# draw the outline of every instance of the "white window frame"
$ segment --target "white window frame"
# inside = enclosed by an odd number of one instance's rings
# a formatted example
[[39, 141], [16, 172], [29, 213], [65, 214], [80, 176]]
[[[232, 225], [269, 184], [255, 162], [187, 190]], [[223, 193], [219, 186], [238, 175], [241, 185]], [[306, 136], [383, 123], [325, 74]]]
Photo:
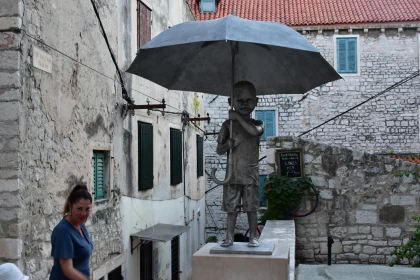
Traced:
[[337, 54], [337, 39], [340, 38], [356, 38], [357, 42], [357, 73], [339, 73], [342, 76], [351, 77], [360, 76], [360, 55], [361, 51], [360, 46], [360, 35], [356, 34], [351, 34], [349, 35], [333, 35], [333, 43], [334, 63], [334, 69], [338, 72], [337, 61], [338, 63]]
[[[276, 107], [261, 107], [257, 106], [252, 113], [252, 118], [255, 119], [255, 112], [258, 111], [275, 111], [275, 133], [274, 137], [279, 136], [279, 123], [278, 125], [279, 119], [279, 115], [278, 108]], [[261, 140], [261, 142], [266, 142], [266, 140]], [[271, 137], [273, 136], [269, 136], [267, 137]]]

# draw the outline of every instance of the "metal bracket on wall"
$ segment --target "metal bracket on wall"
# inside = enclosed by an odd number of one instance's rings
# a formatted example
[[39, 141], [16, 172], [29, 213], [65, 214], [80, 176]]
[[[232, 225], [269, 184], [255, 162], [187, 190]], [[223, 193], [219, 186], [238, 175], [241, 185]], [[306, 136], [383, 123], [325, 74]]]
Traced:
[[162, 104], [150, 104], [150, 102], [149, 100], [145, 101], [147, 102], [147, 105], [139, 105], [131, 104], [127, 105], [127, 110], [132, 110], [132, 112], [133, 116], [135, 112], [134, 110], [143, 109], [147, 109], [147, 114], [150, 115], [150, 111], [154, 109], [162, 109], [162, 111], [161, 112], [164, 117], [165, 113], [164, 109], [166, 108], [165, 99], [162, 99]]
[[207, 117], [205, 117], [201, 118], [199, 113], [197, 118], [189, 118], [189, 117], [185, 120], [188, 121], [194, 121], [194, 122], [198, 121], [199, 126], [200, 125], [200, 121], [207, 121], [208, 123], [209, 124], [210, 124], [210, 120], [209, 113], [207, 113]]
[[133, 245], [135, 236], [134, 238], [134, 236], [130, 236], [131, 252], [132, 255], [134, 251], [134, 250], [140, 246], [140, 250], [141, 248], [141, 246], [146, 244], [152, 241], [146, 240], [144, 240], [140, 239], [140, 241], [134, 248]]
[[212, 131], [214, 132], [207, 132], [207, 130], [204, 134], [205, 138], [204, 140], [207, 140], [207, 136], [210, 135], [218, 135], [219, 133], [214, 130]]

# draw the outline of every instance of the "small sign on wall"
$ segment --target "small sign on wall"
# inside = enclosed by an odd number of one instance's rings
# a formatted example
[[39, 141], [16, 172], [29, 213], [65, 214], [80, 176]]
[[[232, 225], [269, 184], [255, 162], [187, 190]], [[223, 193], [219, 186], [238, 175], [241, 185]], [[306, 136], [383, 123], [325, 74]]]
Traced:
[[304, 176], [303, 168], [302, 151], [300, 150], [276, 150], [276, 160], [277, 170], [281, 176], [287, 176], [290, 178], [298, 178]]
[[33, 47], [33, 59], [32, 57], [33, 62], [33, 66], [39, 69], [49, 73], [52, 73], [52, 56], [49, 54], [34, 46]]

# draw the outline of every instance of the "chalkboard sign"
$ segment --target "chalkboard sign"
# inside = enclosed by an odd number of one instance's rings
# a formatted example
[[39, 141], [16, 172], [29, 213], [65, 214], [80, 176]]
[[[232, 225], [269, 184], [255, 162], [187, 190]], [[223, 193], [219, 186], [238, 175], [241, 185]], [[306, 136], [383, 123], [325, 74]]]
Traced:
[[282, 176], [287, 176], [291, 178], [296, 178], [304, 176], [303, 171], [302, 154], [301, 150], [279, 150], [276, 154], [276, 161], [278, 170]]

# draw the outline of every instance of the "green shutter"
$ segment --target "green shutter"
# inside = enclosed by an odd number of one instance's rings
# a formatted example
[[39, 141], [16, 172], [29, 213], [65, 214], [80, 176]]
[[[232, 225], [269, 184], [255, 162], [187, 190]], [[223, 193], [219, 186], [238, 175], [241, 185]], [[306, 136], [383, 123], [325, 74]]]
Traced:
[[151, 124], [139, 122], [138, 125], [138, 190], [142, 190], [149, 189], [153, 188], [153, 152], [153, 127]]
[[267, 136], [275, 136], [276, 134], [275, 117], [275, 110], [257, 110], [255, 114], [256, 119], [264, 122], [264, 132], [261, 136], [260, 139], [261, 141], [265, 141]]
[[170, 129], [170, 184], [172, 185], [176, 185], [182, 182], [182, 132], [179, 130], [174, 129]]
[[357, 37], [351, 37], [349, 38], [337, 38], [337, 69], [339, 73], [357, 73], [358, 68], [357, 63]]
[[93, 156], [94, 164], [94, 190], [95, 194], [94, 195], [94, 199], [101, 199], [105, 197], [105, 166], [105, 157], [104, 152], [96, 151], [94, 151], [94, 158]]
[[267, 175], [261, 175], [259, 176], [260, 194], [260, 207], [267, 207], [267, 199], [263, 199], [264, 189], [265, 184], [266, 184], [265, 180], [266, 180]]
[[204, 173], [203, 168], [203, 137], [197, 135], [197, 173], [197, 177], [203, 176]]

